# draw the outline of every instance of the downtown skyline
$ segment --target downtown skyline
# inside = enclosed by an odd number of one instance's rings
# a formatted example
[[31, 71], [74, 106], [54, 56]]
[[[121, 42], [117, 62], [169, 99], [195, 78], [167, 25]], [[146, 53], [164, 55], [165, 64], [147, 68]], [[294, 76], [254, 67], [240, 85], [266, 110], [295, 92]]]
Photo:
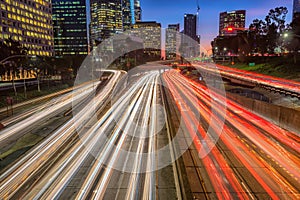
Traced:
[[[201, 36], [201, 44], [205, 49], [210, 50], [211, 48], [211, 41], [218, 35], [219, 29], [219, 15], [221, 12], [234, 10], [245, 9], [246, 11], [246, 28], [248, 28], [252, 21], [257, 18], [263, 20], [268, 13], [270, 9], [277, 7], [283, 6], [287, 7], [288, 11], [286, 23], [290, 23], [292, 19], [293, 5], [293, 0], [286, 0], [264, 1], [254, 0], [236, 1], [222, 0], [224, 1], [212, 0], [208, 2], [201, 0], [199, 0], [200, 9], [199, 16], [199, 32]], [[141, 0], [142, 16], [142, 20], [145, 21], [155, 20], [162, 24], [162, 28], [166, 28], [170, 24], [180, 23], [181, 30], [183, 29], [184, 15], [186, 13], [196, 14], [197, 10], [197, 1], [195, 0], [183, 1], [185, 0], [176, 0], [171, 2], [167, 0]]]

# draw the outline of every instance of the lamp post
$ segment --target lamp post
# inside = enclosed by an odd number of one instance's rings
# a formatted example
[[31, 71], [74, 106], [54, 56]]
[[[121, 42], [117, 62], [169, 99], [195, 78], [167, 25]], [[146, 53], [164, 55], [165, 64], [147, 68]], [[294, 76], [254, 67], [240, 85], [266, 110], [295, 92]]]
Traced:
[[[299, 47], [297, 47], [293, 49], [293, 54], [294, 64], [298, 63], [297, 62], [297, 54], [299, 50]], [[291, 35], [287, 32], [282, 35], [284, 36], [282, 37], [287, 38]], [[294, 37], [300, 38], [300, 35], [299, 35], [292, 33], [291, 36]]]
[[[288, 33], [284, 33], [283, 36], [284, 38], [288, 38], [289, 36], [289, 34]], [[300, 38], [300, 35], [294, 34], [291, 35], [299, 38]]]

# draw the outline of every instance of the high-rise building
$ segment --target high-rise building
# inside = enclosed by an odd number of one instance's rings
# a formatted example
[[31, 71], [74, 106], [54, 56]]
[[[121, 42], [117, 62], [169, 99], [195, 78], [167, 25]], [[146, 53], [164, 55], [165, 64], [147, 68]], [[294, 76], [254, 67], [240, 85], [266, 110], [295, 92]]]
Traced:
[[233, 11], [220, 13], [219, 26], [219, 34], [220, 36], [227, 35], [236, 35], [238, 30], [243, 30], [245, 27], [245, 21], [246, 11], [244, 10], [235, 10]]
[[137, 22], [132, 26], [132, 30], [131, 30], [133, 34], [134, 35], [142, 39], [143, 41], [144, 49], [144, 53], [154, 56], [161, 56], [161, 24], [154, 21], [146, 21], [144, 22]]
[[140, 1], [138, 0], [123, 0], [122, 3], [122, 8], [123, 26], [123, 30], [125, 31], [130, 29], [132, 25], [136, 23], [137, 22], [141, 21], [141, 12]]
[[179, 41], [180, 39], [179, 30], [180, 32], [180, 24], [170, 24], [166, 30], [166, 39], [165, 44], [166, 58], [169, 59], [175, 59], [177, 54]]
[[52, 13], [51, 0], [1, 0], [0, 2], [1, 13], [0, 14], [0, 40], [2, 41], [9, 38], [19, 42], [22, 46], [28, 49], [28, 55], [53, 56], [53, 36]]
[[52, 0], [53, 13], [54, 33], [54, 48], [56, 56], [71, 55], [83, 55], [88, 54], [88, 36], [87, 23], [86, 4], [86, 0]]
[[121, 0], [90, 0], [91, 18], [91, 40], [93, 44], [91, 45], [95, 46], [96, 42], [101, 42], [119, 32], [122, 32], [123, 30], [122, 7]]
[[293, 5], [293, 13], [300, 13], [300, 0], [294, 0]]
[[300, 19], [300, 0], [294, 0], [293, 5], [293, 19]]
[[140, 0], [135, 0], [134, 3], [134, 9], [135, 19], [134, 23], [138, 22], [142, 20], [142, 8], [141, 10]]
[[199, 37], [197, 35], [197, 15], [191, 14], [185, 14], [184, 17], [184, 33], [187, 37], [188, 36], [199, 43], [200, 41], [199, 42]]

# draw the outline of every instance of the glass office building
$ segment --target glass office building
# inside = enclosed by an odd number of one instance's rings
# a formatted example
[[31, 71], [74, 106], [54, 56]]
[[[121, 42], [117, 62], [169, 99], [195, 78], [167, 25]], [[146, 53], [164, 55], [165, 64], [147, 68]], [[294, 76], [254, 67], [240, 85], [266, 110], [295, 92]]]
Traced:
[[95, 46], [97, 42], [101, 42], [106, 39], [112, 36], [116, 33], [121, 32], [123, 31], [122, 14], [122, 5], [120, 0], [90, 0], [91, 6], [90, 4], [91, 12], [91, 26], [90, 24], [91, 32], [91, 41], [93, 44], [93, 46]]
[[52, 13], [52, 9], [50, 0], [0, 0], [1, 13], [0, 14], [0, 40], [2, 41], [10, 38], [14, 40], [19, 42], [22, 46], [28, 48], [28, 55], [48, 56], [52, 56], [54, 51], [53, 46], [53, 36]]
[[[229, 35], [236, 35], [238, 29], [239, 30], [243, 30], [245, 27], [245, 23], [246, 11], [244, 10], [235, 10], [233, 11], [220, 13], [219, 26], [219, 34], [220, 36]], [[229, 32], [225, 29], [228, 29], [229, 27], [231, 31]]]
[[87, 16], [86, 7], [86, 0], [52, 0], [53, 8], [54, 40], [54, 44], [55, 56], [72, 55], [83, 55], [88, 54], [89, 50], [88, 39]]

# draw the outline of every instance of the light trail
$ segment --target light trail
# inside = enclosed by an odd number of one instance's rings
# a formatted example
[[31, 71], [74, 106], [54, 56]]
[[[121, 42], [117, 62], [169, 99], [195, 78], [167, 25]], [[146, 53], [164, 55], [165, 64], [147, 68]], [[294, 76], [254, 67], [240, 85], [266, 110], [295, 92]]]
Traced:
[[[185, 108], [185, 110], [191, 109], [200, 113], [207, 123], [211, 121], [211, 117], [218, 121], [218, 116], [213, 114], [210, 110], [212, 107], [218, 111], [227, 102], [228, 107], [226, 120], [240, 132], [252, 142], [256, 148], [251, 149], [238, 139], [238, 135], [226, 124], [223, 132], [220, 138], [226, 145], [244, 165], [249, 171], [269, 194], [274, 199], [279, 198], [277, 193], [283, 191], [283, 196], [291, 196], [291, 198], [298, 197], [299, 193], [295, 187], [289, 184], [288, 180], [266, 161], [261, 156], [259, 149], [266, 153], [265, 154], [270, 156], [279, 165], [278, 167], [282, 166], [290, 174], [290, 178], [296, 177], [296, 180], [299, 180], [299, 157], [290, 153], [276, 143], [273, 139], [269, 139], [270, 135], [275, 138], [279, 138], [279, 128], [272, 126], [264, 129], [263, 125], [258, 126], [265, 131], [262, 132], [254, 125], [258, 123], [267, 124], [267, 122], [262, 119], [253, 122], [254, 119], [259, 117], [252, 114], [252, 124], [247, 121], [247, 116], [238, 116], [243, 115], [245, 110], [239, 110], [239, 107], [232, 102], [221, 97], [212, 91], [209, 91], [203, 86], [187, 79], [173, 71], [164, 76], [171, 89], [173, 88], [172, 93], [177, 100], [188, 99], [192, 104], [194, 108]], [[197, 146], [200, 152], [207, 143], [200, 138], [195, 141], [195, 145]], [[280, 139], [281, 142], [285, 142], [286, 145], [290, 145], [297, 151], [299, 143]], [[190, 113], [185, 117], [187, 127], [192, 123], [190, 118], [194, 115]], [[222, 157], [216, 157], [217, 162], [226, 163]], [[179, 109], [183, 110], [182, 105], [184, 102], [177, 103]], [[217, 124], [210, 124], [215, 129], [217, 129]], [[215, 182], [214, 184], [215, 188], [220, 189]], [[294, 137], [298, 137], [292, 133], [288, 133]], [[177, 97], [182, 94], [185, 98]], [[183, 116], [189, 112], [182, 112]], [[215, 149], [213, 149], [211, 154], [214, 154]], [[226, 188], [220, 191], [226, 192]], [[274, 130], [278, 130], [277, 131], [274, 135]], [[219, 179], [213, 180], [211, 181], [214, 182]], [[267, 131], [273, 130], [271, 133]], [[211, 94], [213, 98], [210, 97]], [[258, 151], [259, 153], [254, 153]]]
[[[95, 107], [94, 105], [94, 101], [92, 101], [75, 116], [64, 125], [56, 131], [48, 138], [44, 141], [38, 145], [22, 158], [10, 168], [3, 173], [0, 177], [0, 197], [7, 198], [11, 197], [25, 182], [27, 180], [35, 174], [51, 157], [68, 139], [74, 135], [76, 129], [80, 124], [85, 122], [90, 116], [93, 112]], [[108, 90], [112, 90], [117, 80], [121, 73], [114, 71], [115, 75], [111, 82], [104, 88], [103, 93], [98, 94], [95, 98], [97, 101], [99, 106], [108, 95]], [[84, 94], [86, 93], [79, 90]]]
[[[78, 89], [73, 93], [68, 95], [64, 95], [62, 99], [61, 96], [57, 101], [49, 102], [49, 104], [43, 109], [31, 113], [32, 114], [31, 116], [12, 126], [7, 128], [0, 131], [0, 144], [4, 142], [11, 137], [17, 135], [19, 135], [26, 132], [24, 130], [29, 128], [33, 126], [35, 123], [39, 123], [44, 120], [46, 120], [52, 116], [54, 116], [60, 112], [60, 111], [68, 106], [71, 106], [71, 103], [74, 101], [83, 99], [93, 92], [93, 85], [88, 85], [84, 87], [79, 89]], [[43, 108], [43, 106], [39, 107]]]
[[300, 83], [295, 81], [274, 77], [253, 72], [243, 70], [235, 69], [228, 67], [220, 65], [213, 64], [195, 63], [193, 65], [201, 70], [207, 71], [211, 72], [215, 74], [219, 74], [223, 76], [226, 76], [254, 83], [258, 85], [264, 85], [269, 86], [286, 91], [288, 91], [296, 93], [300, 96]]

